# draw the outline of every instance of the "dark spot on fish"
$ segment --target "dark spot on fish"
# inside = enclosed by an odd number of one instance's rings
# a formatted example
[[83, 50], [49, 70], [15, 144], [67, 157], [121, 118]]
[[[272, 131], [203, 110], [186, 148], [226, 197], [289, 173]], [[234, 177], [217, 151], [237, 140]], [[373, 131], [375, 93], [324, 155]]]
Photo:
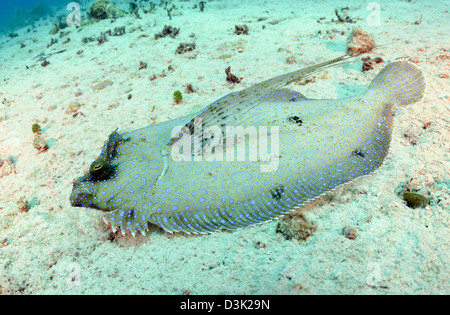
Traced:
[[192, 135], [194, 132], [194, 127], [193, 120], [190, 121], [190, 122], [185, 125], [185, 127], [187, 127]]
[[288, 117], [288, 122], [297, 124], [298, 126], [302, 126], [303, 122], [298, 116], [292, 116]]
[[364, 158], [365, 156], [364, 152], [363, 152], [359, 149], [355, 149], [352, 153], [352, 155], [362, 157]]
[[282, 197], [284, 193], [285, 187], [283, 186], [279, 186], [270, 191], [271, 197], [277, 200], [280, 200]]

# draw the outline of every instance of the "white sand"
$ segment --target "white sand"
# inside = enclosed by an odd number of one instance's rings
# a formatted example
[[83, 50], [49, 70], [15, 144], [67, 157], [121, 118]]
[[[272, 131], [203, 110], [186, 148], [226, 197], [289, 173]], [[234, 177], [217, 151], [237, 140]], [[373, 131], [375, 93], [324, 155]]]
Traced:
[[[118, 293], [161, 294], [449, 294], [449, 211], [450, 207], [449, 58], [448, 6], [445, 1], [429, 4], [425, 1], [381, 2], [381, 26], [370, 26], [365, 22], [369, 12], [361, 1], [351, 0], [337, 6], [335, 1], [244, 1], [207, 1], [205, 13], [191, 9], [193, 2], [175, 2], [181, 9], [173, 10], [171, 22], [162, 8], [138, 21], [132, 16], [119, 19], [114, 23], [106, 20], [77, 32], [75, 28], [55, 45], [45, 48], [51, 39], [49, 22], [37, 27], [35, 32], [18, 31], [20, 37], [0, 39], [0, 159], [14, 157], [15, 172], [0, 178], [0, 294], [114, 294]], [[222, 232], [200, 237], [166, 234], [155, 228], [145, 236], [109, 238], [110, 232], [97, 211], [71, 207], [69, 200], [73, 180], [86, 172], [90, 163], [98, 156], [104, 142], [113, 130], [130, 130], [165, 121], [202, 108], [227, 93], [242, 89], [265, 79], [343, 54], [346, 39], [357, 24], [374, 37], [377, 44], [394, 43], [381, 49], [373, 56], [382, 56], [386, 63], [405, 56], [422, 69], [427, 83], [426, 94], [422, 101], [396, 110], [390, 158], [375, 175], [359, 180], [332, 193], [332, 201], [325, 198], [306, 208], [305, 215], [317, 225], [317, 231], [305, 241], [287, 240], [276, 230], [277, 222], [231, 232]], [[318, 75], [315, 83], [292, 86], [312, 98], [337, 98], [362, 92], [383, 65], [365, 73], [359, 64], [328, 70], [326, 76]], [[429, 207], [414, 209], [408, 208], [398, 194], [406, 187], [432, 198]], [[127, 32], [123, 37], [111, 37], [104, 45], [82, 44], [81, 39], [125, 24]], [[37, 121], [44, 129], [43, 136], [53, 144], [46, 152], [38, 154], [33, 145], [31, 125]], [[348, 6], [356, 24], [330, 24], [336, 7]], [[183, 104], [173, 105], [172, 93], [188, 83], [194, 84], [195, 94], [184, 94]], [[160, 32], [165, 24], [182, 28], [178, 37], [153, 40], [154, 34]], [[196, 51], [182, 55], [173, 54], [180, 42], [191, 42], [190, 33], [195, 33]], [[52, 53], [63, 49], [68, 51], [49, 57], [50, 65], [43, 67], [32, 58], [43, 52]], [[229, 64], [236, 75], [244, 79], [234, 86], [226, 82], [224, 70]], [[346, 239], [340, 232], [344, 226], [355, 226], [359, 233], [355, 240]], [[19, 199], [40, 201], [27, 212], [19, 212]], [[251, 34], [238, 36], [233, 34], [235, 24], [247, 24]], [[93, 91], [92, 86], [107, 79], [114, 84], [100, 91]], [[79, 102], [78, 115], [66, 112], [71, 102]], [[160, 75], [163, 69], [168, 76], [151, 81], [150, 75]], [[287, 64], [285, 58], [294, 55], [299, 63]], [[411, 145], [404, 133], [415, 137], [417, 145]], [[138, 71], [140, 61], [148, 62], [148, 68]], [[61, 44], [69, 36], [71, 43]], [[170, 64], [175, 71], [166, 70]], [[268, 23], [280, 19], [279, 24]]]

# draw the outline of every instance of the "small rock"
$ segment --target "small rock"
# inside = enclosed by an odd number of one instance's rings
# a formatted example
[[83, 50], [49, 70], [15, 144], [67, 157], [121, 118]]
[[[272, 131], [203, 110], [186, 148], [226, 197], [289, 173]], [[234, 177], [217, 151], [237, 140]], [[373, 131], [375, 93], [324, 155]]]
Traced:
[[358, 230], [354, 227], [350, 226], [347, 226], [342, 229], [342, 235], [344, 235], [347, 239], [354, 240], [357, 236], [357, 234]]
[[102, 90], [109, 86], [113, 84], [113, 82], [108, 80], [107, 80], [105, 81], [104, 81], [93, 86], [92, 88], [95, 92], [96, 91]]
[[375, 46], [375, 42], [373, 38], [367, 33], [363, 31], [359, 26], [358, 28], [354, 28], [352, 31], [352, 35], [349, 39], [347, 46], [347, 50], [349, 54], [354, 55], [358, 55], [363, 53], [370, 52]]
[[54, 35], [58, 33], [59, 32], [59, 28], [56, 26], [54, 26], [49, 32], [50, 35]]
[[193, 88], [192, 84], [187, 84], [186, 87], [185, 91], [188, 95], [189, 94], [194, 92], [194, 88]]
[[171, 38], [175, 38], [178, 34], [180, 29], [175, 27], [165, 25], [162, 31], [162, 32], [155, 34], [154, 37], [156, 39], [168, 36], [170, 36]]
[[21, 197], [17, 202], [18, 210], [23, 213], [28, 212], [30, 208], [29, 209], [28, 202], [25, 198]]
[[286, 58], [286, 62], [289, 64], [293, 64], [297, 63], [297, 61], [295, 57], [294, 56], [290, 56]]
[[280, 220], [277, 226], [276, 231], [277, 233], [281, 233], [284, 237], [284, 238], [288, 240], [293, 238], [298, 240], [303, 241], [307, 239], [317, 230], [317, 226], [312, 222], [307, 219], [302, 213], [292, 213]]
[[0, 159], [0, 178], [3, 178], [1, 177], [6, 176], [12, 173], [15, 173], [15, 166], [13, 161], [8, 158], [4, 160]]
[[231, 83], [240, 83], [241, 81], [237, 76], [231, 73], [231, 66], [230, 66], [225, 69], [226, 76], [227, 74], [226, 80]]
[[138, 70], [146, 69], [148, 65], [146, 62], [140, 61], [139, 67]]
[[429, 203], [430, 200], [424, 196], [416, 193], [409, 192], [405, 192], [403, 195], [403, 199], [405, 200], [408, 207], [413, 208], [422, 208], [426, 207]]
[[266, 248], [267, 246], [264, 242], [258, 241], [255, 243], [255, 248], [260, 249]]
[[248, 27], [248, 26], [244, 24], [244, 25], [241, 26], [235, 25], [235, 29], [234, 33], [237, 35], [248, 35], [249, 28]]
[[180, 43], [177, 49], [176, 50], [176, 54], [183, 54], [190, 51], [193, 51], [196, 47], [195, 43]]
[[38, 150], [39, 152], [43, 152], [47, 150], [48, 148], [48, 142], [43, 137], [39, 135], [40, 136], [35, 137], [34, 141], [33, 139], [33, 144], [34, 148]]

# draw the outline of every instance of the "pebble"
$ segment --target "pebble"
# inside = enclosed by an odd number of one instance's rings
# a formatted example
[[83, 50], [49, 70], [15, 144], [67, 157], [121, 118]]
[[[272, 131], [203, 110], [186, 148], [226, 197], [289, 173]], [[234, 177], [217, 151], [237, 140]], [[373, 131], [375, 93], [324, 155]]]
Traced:
[[113, 84], [113, 82], [108, 80], [97, 84], [92, 87], [93, 90], [96, 91], [102, 90], [109, 86]]
[[358, 230], [354, 227], [350, 226], [347, 226], [342, 229], [342, 235], [344, 235], [347, 239], [354, 240], [357, 236], [357, 234]]

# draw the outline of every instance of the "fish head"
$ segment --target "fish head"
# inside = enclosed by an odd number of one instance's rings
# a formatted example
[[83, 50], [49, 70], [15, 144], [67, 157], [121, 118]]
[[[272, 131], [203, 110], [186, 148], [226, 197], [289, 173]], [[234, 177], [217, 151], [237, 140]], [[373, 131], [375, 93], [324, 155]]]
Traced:
[[120, 183], [117, 184], [125, 171], [127, 161], [122, 158], [123, 163], [120, 163], [121, 157], [125, 156], [130, 151], [124, 148], [120, 149], [123, 144], [129, 140], [122, 137], [116, 130], [108, 138], [99, 157], [91, 163], [88, 173], [74, 181], [72, 192], [70, 198], [71, 205], [75, 207], [82, 207], [91, 208], [104, 211], [110, 211], [122, 206], [121, 202], [122, 198], [117, 198], [121, 191]]
[[75, 180], [73, 185], [72, 192], [70, 196], [70, 202], [73, 207], [81, 207], [92, 208], [96, 209], [101, 210], [100, 205], [96, 200], [97, 198], [96, 196], [99, 190], [98, 185], [90, 179], [89, 173]]
[[152, 132], [153, 128], [147, 128], [149, 135], [139, 130], [135, 133], [128, 133], [126, 138], [116, 132], [112, 133], [107, 140], [99, 157], [92, 162], [87, 173], [74, 181], [70, 201], [72, 206], [90, 208], [108, 212], [122, 210], [131, 210], [142, 205], [143, 198], [161, 175], [165, 165], [158, 142], [154, 141], [156, 137]]
[[112, 210], [112, 200], [117, 196], [111, 193], [115, 191], [113, 190], [109, 189], [109, 183], [117, 177], [119, 172], [117, 166], [100, 157], [91, 164], [88, 173], [74, 181], [72, 192], [70, 198], [71, 205], [75, 207], [82, 207], [91, 208], [104, 211], [108, 211]]

